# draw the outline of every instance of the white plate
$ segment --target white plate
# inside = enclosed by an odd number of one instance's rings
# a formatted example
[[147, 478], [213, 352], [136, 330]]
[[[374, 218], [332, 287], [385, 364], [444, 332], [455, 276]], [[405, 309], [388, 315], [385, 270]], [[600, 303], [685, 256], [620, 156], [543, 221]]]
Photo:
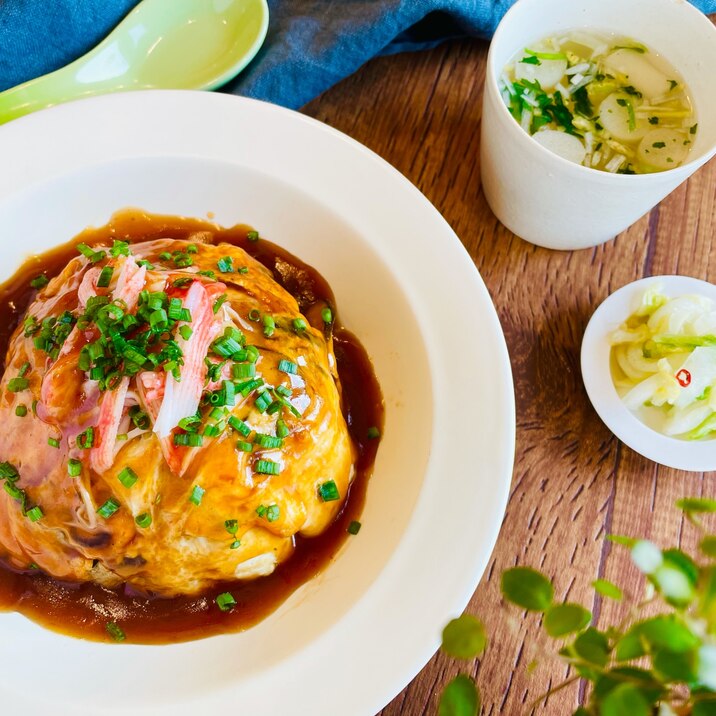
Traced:
[[197, 714], [228, 706], [243, 714], [371, 715], [381, 708], [418, 672], [438, 646], [442, 625], [464, 608], [486, 566], [503, 517], [512, 470], [515, 425], [512, 380], [504, 338], [487, 291], [459, 240], [434, 208], [403, 176], [361, 145], [316, 121], [271, 105], [218, 94], [154, 91], [101, 97], [47, 110], [0, 127], [0, 192], [1, 280], [12, 272], [26, 254], [66, 241], [88, 224], [102, 225], [116, 209], [134, 205], [154, 212], [201, 216], [213, 211], [219, 224], [249, 223], [320, 270], [334, 289], [342, 319], [362, 340], [374, 362], [386, 399], [385, 434], [370, 485], [360, 531], [319, 578], [302, 587], [275, 613], [250, 631], [177, 645], [156, 647], [89, 643], [54, 634], [15, 614], [0, 614], [0, 702], [7, 713], [38, 714]]
[[646, 289], [657, 287], [666, 295], [673, 298], [686, 295], [701, 295], [716, 301], [716, 285], [694, 278], [683, 276], [664, 275], [646, 278], [627, 284], [607, 297], [597, 309], [588, 323], [582, 343], [581, 360], [583, 380], [589, 397], [595, 409], [606, 426], [623, 442], [636, 452], [660, 464], [677, 469], [699, 472], [716, 470], [716, 440], [688, 441], [664, 435], [642, 422], [622, 401], [614, 385], [610, 369], [611, 346], [609, 337], [634, 311]]

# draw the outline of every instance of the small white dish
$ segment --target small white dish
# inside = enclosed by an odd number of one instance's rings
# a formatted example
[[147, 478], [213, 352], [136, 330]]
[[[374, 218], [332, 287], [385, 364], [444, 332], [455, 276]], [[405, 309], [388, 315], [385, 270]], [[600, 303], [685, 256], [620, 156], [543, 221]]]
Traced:
[[647, 426], [623, 403], [615, 388], [610, 370], [610, 334], [633, 313], [636, 303], [647, 289], [656, 286], [669, 297], [697, 294], [716, 300], [716, 285], [691, 277], [667, 275], [646, 278], [627, 284], [606, 298], [594, 313], [588, 324], [583, 337], [581, 355], [582, 376], [587, 393], [597, 413], [608, 428], [625, 444], [643, 456], [665, 466], [688, 471], [700, 472], [716, 470], [716, 440], [688, 441], [664, 435]]

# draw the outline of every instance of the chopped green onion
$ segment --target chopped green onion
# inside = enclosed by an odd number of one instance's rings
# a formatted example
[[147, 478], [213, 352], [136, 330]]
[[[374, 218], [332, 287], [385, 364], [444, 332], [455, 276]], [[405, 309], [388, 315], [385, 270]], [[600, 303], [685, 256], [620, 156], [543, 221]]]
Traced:
[[259, 349], [252, 345], [246, 346], [247, 359], [251, 362], [255, 364], [258, 360], [259, 356]]
[[130, 488], [138, 481], [138, 476], [131, 467], [127, 466], [118, 474], [118, 479], [125, 488]]
[[33, 400], [31, 408], [34, 415], [36, 416], [37, 414], [37, 406], [39, 401], [37, 400]]
[[307, 325], [304, 319], [300, 318], [295, 318], [292, 322], [293, 329], [298, 333], [305, 331], [307, 329]]
[[241, 393], [243, 397], [247, 397], [253, 390], [263, 385], [263, 381], [261, 378], [257, 378], [251, 380], [240, 383], [236, 385], [236, 389]]
[[225, 520], [224, 524], [226, 529], [229, 534], [234, 535], [237, 533], [238, 527], [238, 521], [235, 519], [231, 519], [229, 520]]
[[269, 460], [257, 460], [255, 467], [255, 472], [260, 474], [277, 475], [281, 473], [281, 467], [279, 463]]
[[284, 421], [284, 420], [279, 418], [276, 423], [276, 435], [280, 438], [284, 438], [288, 436], [289, 430]]
[[135, 518], [135, 523], [141, 528], [146, 528], [150, 526], [152, 522], [152, 518], [149, 513], [145, 512], [146, 513], [142, 513]]
[[72, 458], [68, 460], [67, 467], [67, 471], [70, 477], [77, 477], [81, 474], [82, 470], [82, 461]]
[[186, 253], [191, 254], [196, 254], [198, 253], [198, 249], [197, 245], [192, 243], [193, 244], [189, 244], [186, 248]]
[[15, 393], [20, 392], [26, 390], [29, 386], [29, 382], [27, 378], [21, 377], [16, 377], [9, 380], [7, 386], [9, 391]]
[[233, 272], [233, 261], [232, 257], [223, 257], [217, 262], [218, 270], [224, 273], [228, 273]]
[[105, 626], [105, 628], [110, 637], [116, 642], [121, 642], [126, 639], [126, 635], [124, 631], [114, 622], [108, 622]]
[[285, 397], [291, 397], [292, 393], [292, 390], [286, 386], [282, 385], [277, 385], [274, 391], [279, 395]]
[[19, 477], [19, 472], [15, 466], [8, 462], [0, 463], [0, 479], [5, 479], [11, 481], [16, 481]]
[[190, 284], [195, 280], [191, 277], [181, 277], [176, 279], [172, 282], [172, 286], [176, 288], [184, 288]]
[[36, 522], [40, 520], [44, 515], [43, 510], [38, 506], [36, 506], [27, 511], [26, 515], [31, 522]]
[[270, 404], [266, 410], [266, 414], [272, 415], [280, 411], [283, 404], [280, 400], [275, 400]]
[[222, 305], [228, 300], [227, 294], [223, 294], [217, 298], [213, 305], [213, 314], [217, 314]]
[[77, 436], [76, 440], [76, 444], [79, 449], [88, 449], [94, 446], [94, 427], [89, 427], [84, 431]]
[[126, 433], [121, 433], [116, 436], [117, 441], [126, 441], [128, 438], [128, 434]]
[[175, 434], [173, 440], [175, 446], [201, 447], [203, 443], [203, 438], [201, 435], [194, 433], [184, 433], [182, 434]]
[[54, 448], [59, 448], [60, 446], [60, 440], [56, 438], [52, 437], [51, 437], [49, 438], [48, 439], [48, 445]]
[[217, 437], [221, 435], [222, 431], [217, 425], [212, 425], [210, 424], [205, 426], [203, 432], [203, 436], [208, 437]]
[[201, 417], [197, 412], [197, 414], [181, 419], [178, 424], [178, 427], [186, 431], [187, 432], [196, 433], [201, 423]]
[[230, 611], [236, 604], [236, 600], [234, 598], [228, 591], [224, 593], [220, 594], [215, 598], [215, 601], [220, 610], [224, 612]]
[[250, 230], [252, 231], [248, 231], [246, 236], [248, 240], [248, 241], [253, 242], [258, 241], [259, 237], [259, 232], [254, 230]]
[[379, 437], [380, 437], [380, 431], [377, 427], [373, 426], [369, 427], [366, 434], [369, 439], [375, 439]]
[[129, 243], [124, 241], [114, 240], [112, 248], [110, 250], [110, 254], [114, 257], [121, 256], [119, 255], [127, 256], [130, 254], [129, 247]]
[[275, 448], [280, 448], [283, 444], [282, 438], [272, 436], [264, 434], [257, 433], [254, 439], [254, 442], [261, 447], [266, 448], [274, 449]]
[[102, 518], [108, 519], [117, 512], [120, 507], [120, 503], [113, 497], [111, 497], [98, 508], [97, 512]]
[[211, 279], [215, 279], [216, 277], [216, 273], [210, 270], [202, 270], [197, 273], [200, 275], [205, 276]]
[[150, 419], [148, 413], [142, 410], [140, 406], [136, 405], [131, 407], [129, 410], [129, 415], [133, 425], [137, 428], [145, 430], [150, 427]]
[[358, 521], [352, 520], [347, 528], [347, 532], [352, 535], [357, 535], [361, 528], [362, 524]]
[[237, 441], [237, 447], [240, 451], [245, 452], [252, 452], [253, 448], [252, 444], [248, 442], [242, 441]]
[[318, 489], [319, 495], [324, 502], [334, 501], [340, 499], [340, 494], [335, 481], [331, 480], [320, 485]]
[[189, 501], [198, 507], [201, 503], [206, 490], [199, 485], [194, 485], [189, 497]]
[[30, 281], [30, 286], [36, 289], [40, 289], [44, 287], [49, 283], [49, 279], [45, 275], [41, 274], [36, 277]]
[[238, 380], [255, 377], [256, 373], [256, 366], [252, 363], [241, 363], [232, 365], [232, 375], [233, 379]]
[[235, 430], [245, 437], [249, 435], [252, 429], [243, 421], [235, 416], [231, 416], [228, 421], [228, 424]]
[[527, 55], [535, 57], [542, 60], [566, 60], [567, 56], [563, 53], [539, 52], [533, 51], [526, 48], [524, 51]]
[[257, 396], [255, 400], [255, 404], [257, 408], [261, 413], [266, 412], [267, 409], [272, 402], [271, 396], [267, 390], [262, 390]]
[[212, 419], [219, 421], [224, 420], [226, 413], [225, 409], [218, 407], [214, 407], [211, 411], [209, 415]]
[[249, 270], [247, 266], [242, 266], [237, 268], [237, 272], [241, 274], [247, 274]]
[[274, 522], [279, 519], [280, 513], [280, 509], [278, 505], [274, 504], [267, 507], [265, 515], [268, 522]]
[[181, 314], [183, 306], [181, 299], [177, 298], [171, 298], [170, 301], [169, 306], [167, 310], [167, 314], [170, 319], [175, 321], [180, 319]]
[[182, 338], [187, 341], [189, 340], [193, 333], [193, 331], [191, 327], [187, 325], [183, 325], [179, 327], [179, 332]]
[[241, 546], [241, 544], [240, 540], [235, 540], [231, 543], [230, 548], [231, 550], [236, 549]]
[[96, 263], [101, 260], [105, 258], [107, 252], [103, 251], [95, 251], [84, 243], [79, 243], [76, 247], [79, 252], [93, 263]]
[[104, 288], [109, 287], [114, 270], [112, 266], [105, 266], [102, 270], [97, 281], [97, 287]]
[[166, 260], [171, 260], [172, 256], [170, 252], [163, 252], [159, 254], [158, 258], [161, 260], [168, 261]]
[[249, 321], [250, 320], [256, 322], [260, 320], [261, 315], [259, 311], [256, 309], [251, 309], [248, 314]]
[[162, 332], [168, 328], [168, 318], [167, 313], [162, 307], [152, 312], [149, 317], [149, 321], [152, 329], [156, 332]]
[[270, 337], [274, 334], [275, 328], [275, 322], [272, 316], [264, 313], [263, 320], [263, 332], [266, 337]]
[[333, 319], [333, 315], [331, 309], [328, 307], [324, 307], [321, 313], [322, 319], [324, 323], [328, 324], [332, 323]]
[[26, 416], [28, 411], [26, 406], [23, 404], [19, 404], [15, 409], [15, 415], [19, 417], [24, 417]]
[[279, 361], [278, 370], [284, 372], [288, 374], [297, 374], [298, 370], [298, 365], [288, 360], [283, 359]]

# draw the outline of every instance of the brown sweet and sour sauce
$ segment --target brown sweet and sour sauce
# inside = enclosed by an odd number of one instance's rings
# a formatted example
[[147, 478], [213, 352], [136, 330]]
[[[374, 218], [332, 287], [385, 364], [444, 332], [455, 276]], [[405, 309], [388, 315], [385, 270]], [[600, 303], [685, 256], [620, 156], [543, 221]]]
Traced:
[[[78, 637], [111, 642], [107, 622], [117, 623], [130, 643], [171, 643], [249, 628], [270, 614], [299, 587], [324, 569], [347, 538], [352, 538], [347, 527], [360, 516], [379, 440], [369, 437], [369, 427], [383, 427], [383, 399], [368, 356], [356, 337], [339, 325], [332, 291], [320, 274], [277, 245], [261, 238], [257, 241], [247, 240], [248, 225], [225, 229], [201, 220], [151, 215], [132, 209], [116, 213], [105, 227], [88, 229], [70, 242], [44, 254], [30, 258], [0, 289], [0, 358], [3, 372], [10, 338], [36, 293], [29, 282], [41, 273], [52, 279], [76, 253], [75, 244], [111, 244], [113, 239], [135, 242], [163, 238], [187, 239], [198, 232], [207, 232], [201, 239], [215, 243], [225, 242], [240, 247], [272, 271], [276, 281], [296, 298], [303, 314], [316, 327], [323, 330], [322, 309], [329, 305], [334, 315], [333, 342], [342, 389], [342, 408], [358, 454], [355, 478], [344, 506], [334, 523], [318, 538], [295, 537], [295, 553], [271, 575], [250, 581], [222, 583], [199, 595], [162, 598], [137, 593], [129, 587], [109, 589], [93, 584], [60, 582], [34, 568], [21, 573], [0, 564], [0, 610], [17, 611], [51, 629]], [[214, 602], [217, 595], [229, 591], [238, 603], [231, 611], [221, 611]]]

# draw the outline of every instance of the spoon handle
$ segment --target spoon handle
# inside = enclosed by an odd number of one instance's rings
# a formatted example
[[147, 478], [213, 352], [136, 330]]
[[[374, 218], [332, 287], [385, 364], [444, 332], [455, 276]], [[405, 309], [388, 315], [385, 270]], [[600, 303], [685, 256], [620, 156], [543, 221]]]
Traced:
[[62, 70], [45, 75], [19, 85], [0, 93], [0, 124], [2, 124], [40, 109], [62, 103], [70, 100], [102, 93], [102, 87], [97, 85], [88, 85], [84, 88], [76, 83], [69, 73]]

